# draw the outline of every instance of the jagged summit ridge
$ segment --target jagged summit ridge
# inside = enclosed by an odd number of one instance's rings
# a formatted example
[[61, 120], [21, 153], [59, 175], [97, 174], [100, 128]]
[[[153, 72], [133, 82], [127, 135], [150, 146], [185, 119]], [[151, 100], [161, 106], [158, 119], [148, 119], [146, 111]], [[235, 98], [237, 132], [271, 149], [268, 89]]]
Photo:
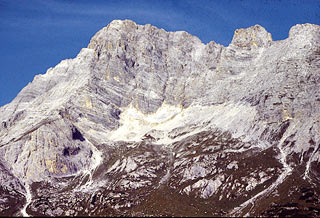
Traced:
[[[198, 38], [183, 31], [168, 32], [148, 24], [143, 26], [128, 20], [115, 20], [94, 35], [87, 48], [82, 49], [76, 58], [62, 61], [55, 67], [48, 70], [46, 74], [36, 76], [33, 82], [23, 89], [11, 103], [0, 108], [0, 149], [4, 168], [3, 177], [16, 177], [16, 183], [26, 188], [26, 193], [32, 193], [28, 187], [36, 182], [41, 183], [71, 177], [80, 179], [82, 185], [74, 189], [88, 193], [108, 187], [112, 190], [119, 190], [110, 184], [121, 184], [129, 190], [154, 185], [166, 184], [181, 194], [189, 195], [193, 193], [200, 198], [214, 198], [214, 193], [223, 193], [227, 191], [222, 185], [229, 178], [226, 170], [236, 168], [245, 162], [232, 154], [250, 155], [265, 157], [265, 151], [270, 152], [270, 171], [265, 171], [266, 176], [274, 168], [274, 177], [250, 177], [250, 186], [239, 188], [239, 192], [247, 193], [236, 209], [224, 209], [235, 214], [265, 194], [273, 191], [298, 170], [303, 173], [304, 181], [318, 182], [316, 175], [319, 162], [319, 83], [319, 43], [320, 27], [312, 24], [297, 25], [291, 28], [288, 39], [273, 42], [271, 34], [259, 25], [236, 31], [228, 48], [213, 42], [205, 44]], [[150, 168], [150, 172], [142, 173], [142, 159], [157, 154], [162, 154], [146, 165], [165, 161], [157, 168]], [[257, 185], [265, 182], [272, 184], [271, 188], [261, 191]], [[202, 149], [189, 152], [191, 144], [199, 144]], [[221, 168], [216, 160], [223, 157], [229, 157], [220, 162], [227, 164]], [[117, 173], [125, 173], [114, 183], [111, 178], [117, 179]], [[216, 143], [222, 143], [221, 148], [211, 147]], [[133, 148], [133, 153], [120, 153]], [[220, 198], [230, 200], [227, 193]], [[156, 146], [150, 152], [146, 146]], [[141, 159], [134, 155], [142, 151]], [[207, 166], [219, 171], [210, 171]], [[213, 141], [220, 137], [222, 142]], [[200, 140], [214, 140], [209, 143]], [[145, 181], [139, 175], [148, 177]], [[124, 155], [115, 157], [113, 153]], [[173, 172], [183, 177], [175, 177]], [[5, 188], [11, 185], [2, 184]]]

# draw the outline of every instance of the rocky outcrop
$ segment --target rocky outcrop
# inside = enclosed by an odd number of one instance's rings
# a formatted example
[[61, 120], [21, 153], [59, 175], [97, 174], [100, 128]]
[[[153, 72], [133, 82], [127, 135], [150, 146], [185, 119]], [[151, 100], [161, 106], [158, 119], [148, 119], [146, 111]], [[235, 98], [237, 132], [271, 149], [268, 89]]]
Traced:
[[[142, 26], [128, 20], [115, 20], [94, 35], [87, 48], [82, 49], [76, 58], [63, 61], [42, 75], [38, 75], [19, 94], [11, 103], [0, 108], [0, 140], [1, 164], [6, 169], [0, 181], [2, 191], [0, 206], [14, 201], [14, 196], [26, 202], [25, 206], [11, 204], [10, 210], [2, 210], [1, 214], [62, 215], [185, 215], [278, 215], [293, 214], [314, 216], [319, 215], [320, 205], [317, 199], [319, 187], [319, 168], [320, 66], [320, 27], [312, 24], [299, 24], [291, 28], [287, 40], [273, 41], [270, 33], [258, 25], [244, 29], [236, 30], [230, 46], [225, 47], [214, 42], [203, 44], [198, 38], [183, 31], [170, 32], [148, 25]], [[9, 175], [11, 183], [5, 180]]]

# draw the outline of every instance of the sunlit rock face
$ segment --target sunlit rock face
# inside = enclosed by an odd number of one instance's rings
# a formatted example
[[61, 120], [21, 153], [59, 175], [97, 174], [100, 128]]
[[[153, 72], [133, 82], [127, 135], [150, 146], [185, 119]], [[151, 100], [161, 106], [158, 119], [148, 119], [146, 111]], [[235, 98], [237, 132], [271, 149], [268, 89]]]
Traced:
[[299, 24], [291, 28], [288, 39], [273, 42], [271, 34], [259, 25], [237, 30], [228, 48], [213, 42], [204, 44], [196, 37], [182, 31], [170, 32], [148, 25], [142, 26], [128, 20], [115, 20], [94, 35], [87, 48], [82, 49], [76, 58], [65, 60], [42, 75], [37, 75], [32, 82], [25, 87], [11, 103], [0, 108], [0, 215], [93, 216], [251, 216], [320, 216], [320, 167], [320, 27], [312, 24]]

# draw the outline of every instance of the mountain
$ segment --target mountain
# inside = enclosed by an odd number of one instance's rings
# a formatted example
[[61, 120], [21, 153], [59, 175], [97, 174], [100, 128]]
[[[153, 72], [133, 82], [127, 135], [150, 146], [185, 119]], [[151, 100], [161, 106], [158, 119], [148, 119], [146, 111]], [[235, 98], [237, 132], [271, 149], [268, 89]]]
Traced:
[[203, 44], [200, 39], [183, 31], [168, 32], [148, 24], [143, 26], [128, 20], [115, 20], [94, 35], [87, 48], [83, 48], [75, 58], [62, 61], [42, 75], [38, 75], [18, 95], [11, 103], [0, 108], [0, 215], [5, 216], [78, 216], [82, 215], [99, 216], [313, 216], [320, 216], [320, 35], [320, 26], [311, 24], [297, 24], [291, 28], [287, 40], [273, 41], [270, 33], [259, 25], [236, 30], [229, 46], [225, 47], [214, 42]]

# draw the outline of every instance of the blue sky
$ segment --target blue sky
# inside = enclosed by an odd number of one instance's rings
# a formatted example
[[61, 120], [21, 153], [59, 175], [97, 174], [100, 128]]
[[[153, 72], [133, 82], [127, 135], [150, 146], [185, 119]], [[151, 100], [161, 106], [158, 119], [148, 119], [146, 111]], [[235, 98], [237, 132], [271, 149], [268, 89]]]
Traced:
[[205, 43], [213, 41], [227, 46], [231, 41], [235, 29], [248, 27], [257, 24], [264, 26], [272, 35], [274, 40], [279, 40], [287, 38], [290, 27], [299, 23], [312, 23], [320, 25], [320, 0], [181, 0], [0, 0], [0, 90], [0, 106], [10, 102], [22, 88], [32, 81], [35, 75], [45, 73], [48, 68], [54, 66], [64, 59], [75, 57], [80, 49], [87, 46], [92, 36], [100, 29], [115, 19], [130, 19], [139, 24], [151, 24], [169, 31], [184, 30], [199, 37]]

